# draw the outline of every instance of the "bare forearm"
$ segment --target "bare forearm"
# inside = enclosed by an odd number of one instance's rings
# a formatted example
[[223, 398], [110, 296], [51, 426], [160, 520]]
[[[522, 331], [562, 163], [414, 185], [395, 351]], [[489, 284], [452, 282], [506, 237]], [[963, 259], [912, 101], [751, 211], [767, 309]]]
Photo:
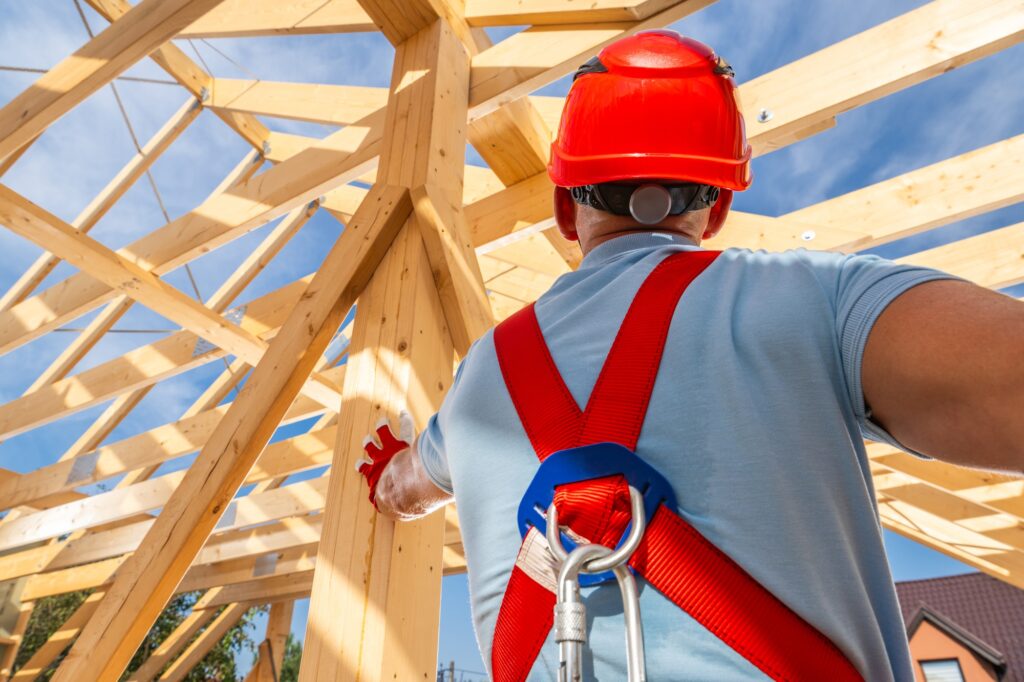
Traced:
[[383, 471], [377, 488], [376, 497], [377, 506], [380, 512], [396, 520], [412, 520], [426, 515], [451, 501], [452, 496], [436, 486], [426, 473], [416, 450], [416, 442], [411, 447], [395, 456]]

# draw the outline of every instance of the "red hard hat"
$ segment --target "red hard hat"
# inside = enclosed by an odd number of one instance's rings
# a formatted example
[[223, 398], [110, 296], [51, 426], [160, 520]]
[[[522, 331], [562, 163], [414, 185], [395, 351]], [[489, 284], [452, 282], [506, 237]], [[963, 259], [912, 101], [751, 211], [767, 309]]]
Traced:
[[745, 137], [744, 122], [736, 101], [731, 69], [707, 45], [669, 30], [643, 31], [609, 45], [593, 60], [580, 69], [567, 97], [548, 168], [550, 178], [557, 186], [572, 187], [635, 179], [655, 179], [706, 184], [729, 190], [745, 190], [751, 183], [750, 161], [751, 149]]

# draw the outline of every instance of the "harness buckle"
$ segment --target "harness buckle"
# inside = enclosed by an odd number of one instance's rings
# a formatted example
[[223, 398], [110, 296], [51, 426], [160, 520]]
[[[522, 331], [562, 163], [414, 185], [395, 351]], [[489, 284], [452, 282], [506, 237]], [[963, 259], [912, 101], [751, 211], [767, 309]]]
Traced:
[[[674, 492], [666, 479], [649, 464], [630, 450], [617, 443], [599, 443], [555, 452], [544, 460], [527, 489], [519, 505], [517, 521], [522, 538], [533, 528], [548, 536], [547, 513], [553, 502], [556, 488], [561, 485], [622, 474], [629, 486], [635, 489], [642, 497], [644, 516], [648, 520], [652, 519], [659, 506], [664, 504], [674, 511], [677, 507]], [[582, 587], [597, 585], [617, 579], [609, 564], [598, 574], [580, 574], [579, 581]], [[567, 555], [577, 547], [577, 543], [561, 529], [558, 536]], [[624, 530], [615, 550], [622, 548], [631, 534], [633, 521]]]

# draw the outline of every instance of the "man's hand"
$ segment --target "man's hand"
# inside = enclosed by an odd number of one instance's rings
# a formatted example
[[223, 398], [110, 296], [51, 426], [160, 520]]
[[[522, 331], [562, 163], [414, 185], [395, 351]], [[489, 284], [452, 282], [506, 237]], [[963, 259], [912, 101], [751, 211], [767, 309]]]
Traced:
[[378, 484], [385, 469], [394, 457], [401, 452], [408, 450], [414, 439], [414, 426], [411, 415], [403, 410], [399, 416], [399, 434], [397, 438], [393, 432], [387, 419], [382, 419], [376, 426], [375, 433], [367, 434], [363, 441], [363, 447], [367, 457], [362, 458], [356, 462], [356, 470], [366, 478], [369, 486], [369, 500], [379, 512], [376, 497]]
[[369, 486], [369, 498], [379, 512], [396, 519], [407, 520], [418, 518], [448, 503], [453, 496], [436, 486], [425, 471], [416, 450], [412, 416], [403, 410], [399, 417], [399, 432], [396, 436], [386, 419], [379, 422], [374, 433], [368, 434], [364, 440], [363, 446], [367, 456], [356, 462], [356, 470], [366, 478]]

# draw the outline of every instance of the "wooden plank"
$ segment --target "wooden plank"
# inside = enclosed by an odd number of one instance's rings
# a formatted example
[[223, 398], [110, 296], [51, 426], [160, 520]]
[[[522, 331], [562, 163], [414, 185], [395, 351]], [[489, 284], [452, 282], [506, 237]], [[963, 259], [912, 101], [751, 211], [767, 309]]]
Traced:
[[1006, 546], [964, 529], [949, 521], [899, 501], [882, 499], [878, 507], [883, 526], [929, 547], [935, 549], [1006, 582], [1024, 588], [1024, 573], [1019, 556], [1007, 551]]
[[[118, 253], [157, 275], [162, 275], [301, 205], [307, 204], [327, 191], [361, 174], [374, 160], [382, 116], [363, 125], [350, 125], [282, 163], [205, 201], [194, 210], [141, 238]], [[0, 311], [0, 353], [7, 352], [100, 305], [115, 295], [111, 288], [85, 274], [77, 274], [5, 311]]]
[[377, 27], [361, 7], [356, 0], [294, 0], [284, 3], [274, 0], [226, 0], [217, 8], [184, 29], [180, 34], [181, 38], [258, 36], [273, 35], [297, 35], [331, 33], [376, 31]]
[[377, 27], [391, 43], [397, 46], [409, 40], [438, 19], [442, 19], [447, 26], [458, 33], [463, 43], [470, 43], [468, 28], [462, 19], [461, 8], [456, 9], [444, 0], [360, 0], [359, 4]]
[[[96, 224], [188, 127], [202, 111], [197, 101], [189, 98], [176, 112], [122, 168], [117, 174], [78, 215], [71, 223], [72, 227], [84, 234], [89, 232]], [[60, 258], [44, 252], [0, 299], [0, 310], [5, 310], [28, 297], [60, 262]]]
[[[0, 564], [0, 572], [6, 579], [25, 576], [51, 569], [51, 573], [111, 559], [121, 559], [122, 555], [135, 551], [155, 520], [150, 518], [112, 529], [94, 532], [72, 540], [54, 556], [49, 546], [36, 548], [9, 555]], [[319, 541], [321, 523], [319, 518], [299, 515], [253, 528], [237, 530], [216, 530], [193, 563], [198, 565], [275, 551], [282, 551]], [[85, 578], [68, 577], [68, 581], [79, 580], [82, 585], [99, 585], [103, 582], [90, 582]], [[91, 580], [100, 580], [94, 576]]]
[[374, 87], [339, 85], [286, 83], [272, 81], [217, 78], [212, 83], [210, 99], [204, 104], [211, 109], [241, 112], [334, 125], [345, 125], [353, 123], [387, 105], [387, 89]]
[[151, 682], [157, 676], [170, 660], [177, 656], [199, 631], [210, 623], [217, 614], [215, 610], [194, 610], [186, 617], [150, 655], [145, 661], [129, 678], [128, 682]]
[[[418, 679], [434, 670], [436, 640], [443, 519], [440, 513], [417, 522], [397, 524], [379, 515], [366, 500], [364, 480], [352, 467], [361, 450], [361, 440], [380, 417], [408, 407], [422, 428], [451, 381], [451, 348], [420, 240], [406, 229], [398, 239], [366, 291], [357, 312], [344, 388], [337, 446], [317, 564], [333, 569], [316, 572], [315, 596], [311, 600], [300, 680], [337, 680], [363, 675], [372, 679]], [[330, 604], [346, 603], [341, 613]]]
[[227, 586], [221, 589], [217, 597], [210, 600], [204, 607], [212, 609], [244, 599], [257, 603], [264, 603], [281, 600], [299, 598], [309, 596], [314, 572], [310, 570], [287, 575], [277, 576], [264, 580], [258, 580]]
[[25, 634], [30, 617], [33, 611], [34, 604], [23, 601], [20, 605], [17, 619], [8, 637], [7, 648], [0, 660], [0, 677], [6, 680], [11, 675], [12, 669]]
[[276, 577], [313, 570], [316, 559], [317, 547], [315, 543], [283, 552], [269, 553], [256, 557], [250, 557], [191, 567], [177, 591], [182, 592], [267, 580]]
[[[146, 245], [134, 244], [127, 250], [158, 274], [178, 266], [201, 253], [227, 242], [243, 232], [362, 174], [374, 165], [383, 122], [382, 111], [341, 130], [288, 158], [278, 166], [260, 175], [245, 187], [217, 200], [211, 200], [144, 239]], [[102, 303], [109, 290], [86, 276], [76, 276], [0, 314], [0, 353], [9, 351]], [[531, 55], [534, 62], [544, 64], [527, 70], [507, 69], [499, 81], [488, 78], [485, 95], [475, 116], [482, 115], [500, 105], [499, 99], [510, 101], [570, 71], [580, 59], [624, 33], [616, 31], [612, 34], [590, 34], [587, 40], [564, 41], [552, 47], [518, 44], [513, 53]], [[711, 0], [687, 0], [685, 7], [679, 5], [625, 28], [626, 33], [662, 25], [696, 9], [695, 2], [706, 3]], [[584, 52], [571, 54], [567, 46], [580, 46]], [[509, 41], [475, 56], [474, 62]], [[251, 183], [257, 191], [247, 191]]]
[[471, 26], [534, 25], [615, 22], [620, 23], [641, 20], [671, 5], [673, 0], [590, 0], [584, 3], [573, 0], [521, 0], [511, 3], [506, 0], [466, 0], [465, 18]]
[[218, 615], [168, 668], [158, 679], [162, 681], [177, 682], [181, 680], [188, 674], [246, 613], [252, 606], [247, 603], [231, 603]]
[[398, 227], [411, 210], [407, 190], [382, 187], [370, 194], [356, 218], [348, 225], [244, 387], [133, 556], [120, 570], [111, 590], [57, 672], [54, 680], [102, 679], [119, 675], [225, 510], [278, 423], [371, 274]]
[[[47, 249], [84, 272], [131, 297], [156, 312], [188, 329], [231, 354], [242, 358], [252, 365], [256, 365], [267, 349], [267, 344], [256, 335], [232, 323], [181, 291], [165, 283], [154, 274], [96, 241], [9, 189], [0, 184], [0, 218], [9, 229]], [[336, 388], [316, 375], [302, 390], [329, 408], [334, 410], [341, 400]]]
[[526, 95], [555, 80], [572, 73], [582, 62], [598, 53], [603, 47], [620, 38], [643, 30], [667, 26], [711, 4], [714, 0], [682, 0], [640, 21], [621, 23], [606, 23], [532, 27], [510, 37], [474, 56], [472, 61], [470, 95], [470, 120], [480, 117], [507, 103]]
[[139, 60], [170, 39], [179, 31], [219, 4], [223, 0], [144, 0], [116, 22], [42, 76], [31, 86], [0, 109], [0, 160], [32, 140], [56, 120], [84, 99], [111, 81]]
[[253, 667], [245, 678], [245, 682], [278, 682], [287, 639], [290, 629], [294, 604], [294, 600], [284, 600], [271, 603], [267, 622], [266, 637], [259, 645], [258, 657]]
[[[143, 512], [155, 509], [168, 500], [185, 475], [179, 470], [154, 479], [141, 481], [82, 499], [21, 516], [0, 528], [0, 544], [10, 548], [27, 545], [39, 540], [57, 537], [67, 532], [106, 524], [134, 517]], [[326, 481], [316, 479], [291, 485], [285, 490], [273, 490], [254, 497], [246, 496], [231, 504], [232, 520], [223, 522], [218, 528], [223, 530], [250, 525], [299, 513], [308, 513], [322, 508]], [[283, 441], [272, 446], [264, 463], [245, 478], [245, 483], [254, 483], [323, 466], [329, 459], [327, 443], [335, 428], [331, 427], [291, 442]], [[316, 443], [317, 450], [305, 452], [310, 443]]]
[[[472, 342], [494, 325], [479, 269], [462, 214], [464, 150], [466, 145], [465, 126], [451, 123], [465, 121], [469, 70], [469, 56], [454, 28], [446, 21], [436, 21], [397, 48], [392, 80], [391, 96], [385, 126], [391, 132], [383, 146], [379, 180], [410, 187], [414, 209], [414, 221], [423, 240], [434, 280], [457, 352], [464, 355]], [[424, 74], [411, 80], [405, 74]]]
[[77, 637], [85, 624], [95, 611], [99, 603], [104, 596], [104, 592], [98, 591], [90, 595], [76, 611], [62, 624], [18, 671], [10, 678], [9, 682], [33, 682]]
[[1024, 222], [1022, 222], [913, 254], [902, 259], [901, 262], [935, 268], [969, 280], [986, 287], [996, 289], [1013, 286], [1024, 281]]
[[[169, 41], [149, 54], [154, 62], [182, 85], [196, 98], [202, 101], [206, 99], [211, 88], [212, 77], [202, 69], [178, 47]], [[255, 116], [245, 113], [214, 110], [216, 115], [258, 151], [262, 151], [262, 147], [269, 134], [268, 130]], [[85, 0], [102, 16], [113, 23], [126, 14], [133, 7], [127, 0]], [[225, 3], [220, 3], [213, 11], [218, 9]]]
[[[1016, 44], [1024, 37], [1024, 8], [1018, 0], [997, 0], [981, 3], [971, 0], [933, 0], [921, 7], [744, 84], [739, 92], [746, 116], [748, 131], [756, 148], [770, 146], [775, 139], [807, 128], [831, 117], [898, 91]], [[763, 108], [772, 112], [771, 119], [761, 122], [757, 115]]]
[[[337, 443], [317, 564], [329, 570], [316, 570], [299, 679], [305, 682], [351, 679], [429, 679], [435, 672], [444, 516], [439, 514], [398, 526], [378, 513], [365, 501], [365, 484], [353, 466], [363, 438], [381, 415], [392, 415], [407, 407], [421, 427], [438, 406], [451, 377], [453, 346], [425, 244], [429, 236], [412, 220], [394, 242], [370, 282], [357, 309], [339, 423]], [[456, 183], [439, 203], [452, 196], [455, 215], [461, 210], [464, 129], [443, 118], [449, 107], [464, 107], [466, 94], [465, 59], [455, 31], [443, 20], [410, 29], [395, 2], [362, 3], [394, 43], [412, 35], [397, 47], [379, 177], [418, 190], [431, 183]], [[430, 228], [452, 227], [443, 214]], [[441, 17], [450, 8], [423, 8]], [[449, 75], [436, 73], [445, 67], [455, 71]], [[346, 603], [342, 613], [330, 604]]]
[[1020, 135], [901, 175], [788, 214], [784, 218], [824, 228], [835, 226], [847, 228], [856, 226], [868, 239], [860, 247], [875, 246], [1019, 202], [1024, 195], [1024, 135]]
[[[38, 389], [31, 393], [0, 406], [0, 434], [7, 436], [21, 432], [97, 404], [126, 392], [146, 386], [223, 357], [225, 353], [220, 349], [200, 345], [195, 333], [183, 331], [126, 353], [120, 357]], [[243, 310], [240, 326], [266, 340], [274, 335], [310, 280], [303, 279], [249, 303]]]
[[[221, 5], [181, 32], [181, 37], [228, 37], [361, 32], [378, 30], [377, 26], [355, 0], [301, 0], [285, 3], [268, 0], [227, 0]], [[523, 0], [513, 3], [502, 0], [467, 0], [464, 17], [471, 26], [480, 26], [618, 22], [636, 21], [669, 4], [671, 0], [639, 1], [617, 0], [597, 0], [583, 4], [570, 0]]]

